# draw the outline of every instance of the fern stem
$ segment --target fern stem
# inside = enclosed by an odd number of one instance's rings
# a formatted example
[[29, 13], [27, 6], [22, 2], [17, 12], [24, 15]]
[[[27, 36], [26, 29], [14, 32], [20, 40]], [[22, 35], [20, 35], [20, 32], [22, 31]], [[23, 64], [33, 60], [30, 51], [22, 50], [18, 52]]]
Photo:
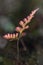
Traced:
[[17, 41], [17, 65], [19, 65], [19, 41], [21, 37], [21, 34], [19, 34], [19, 37]]

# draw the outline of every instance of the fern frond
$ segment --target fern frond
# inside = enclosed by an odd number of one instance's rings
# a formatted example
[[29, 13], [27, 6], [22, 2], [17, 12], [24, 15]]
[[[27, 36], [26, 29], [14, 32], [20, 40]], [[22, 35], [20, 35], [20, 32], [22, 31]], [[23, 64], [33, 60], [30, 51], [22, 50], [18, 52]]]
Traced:
[[[29, 25], [27, 25], [31, 20], [34, 17], [34, 14], [40, 9], [38, 8], [32, 11], [29, 16], [27, 16], [26, 18], [23, 19], [23, 21], [21, 21], [19, 23], [20, 26], [17, 26], [15, 30], [21, 34], [21, 36], [24, 36], [23, 33], [25, 33], [25, 32], [23, 32], [24, 30], [29, 28]], [[18, 33], [15, 34], [15, 33], [14, 34], [9, 34], [9, 33], [4, 35], [3, 38], [10, 40], [9, 39], [18, 39], [19, 37]], [[20, 26], [22, 26], [20, 27]]]

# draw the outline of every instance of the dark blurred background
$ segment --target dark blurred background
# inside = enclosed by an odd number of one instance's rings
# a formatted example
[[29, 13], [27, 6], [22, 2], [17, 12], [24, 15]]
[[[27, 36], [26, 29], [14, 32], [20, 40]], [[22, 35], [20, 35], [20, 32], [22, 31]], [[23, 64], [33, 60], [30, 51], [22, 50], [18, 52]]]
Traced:
[[[32, 10], [37, 9], [35, 8], [39, 8], [38, 12], [36, 13], [34, 17], [29, 24], [30, 27], [27, 31], [27, 37], [26, 35], [24, 39], [23, 39], [25, 43], [26, 47], [27, 45], [28, 50], [25, 52], [23, 52], [26, 57], [25, 56], [25, 60], [27, 57], [25, 54], [27, 53], [28, 56], [30, 52], [31, 57], [32, 55], [31, 56], [32, 52], [34, 51], [36, 55], [35, 54], [36, 57], [34, 58], [37, 58], [37, 62], [39, 65], [43, 65], [43, 0], [0, 0], [0, 65], [3, 65], [3, 62], [4, 62], [4, 65], [10, 65], [12, 64], [10, 63], [12, 60], [13, 64], [14, 65], [15, 65], [14, 62], [16, 55], [15, 51], [16, 53], [16, 44], [14, 43], [17, 43], [13, 41], [11, 42], [5, 39], [3, 39], [3, 35], [9, 33], [14, 33], [15, 29], [15, 28], [18, 24], [20, 20], [22, 20], [30, 14]], [[26, 65], [32, 65], [30, 62], [30, 60], [29, 61], [30, 64], [25, 63], [26, 62], [28, 61], [26, 59], [25, 62], [24, 62]], [[22, 50], [22, 46], [20, 44], [20, 46]], [[6, 62], [4, 61], [3, 61], [3, 59], [7, 61]], [[31, 60], [33, 63], [34, 61], [35, 60]], [[34, 53], [33, 55], [34, 56]]]

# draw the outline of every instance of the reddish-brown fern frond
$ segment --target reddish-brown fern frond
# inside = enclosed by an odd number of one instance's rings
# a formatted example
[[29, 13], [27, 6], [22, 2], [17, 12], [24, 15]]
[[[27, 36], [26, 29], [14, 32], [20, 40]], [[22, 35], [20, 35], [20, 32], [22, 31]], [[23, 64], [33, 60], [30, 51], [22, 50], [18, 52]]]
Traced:
[[[19, 24], [20, 26], [17, 26], [15, 30], [21, 34], [21, 36], [23, 36], [23, 33], [25, 33], [25, 32], [23, 32], [24, 30], [29, 28], [29, 25], [27, 25], [29, 23], [34, 16], [35, 13], [39, 10], [39, 8], [36, 9], [34, 11], [31, 12], [31, 14], [22, 20], [24, 20], [19, 22]], [[14, 34], [7, 34], [2, 37], [6, 39], [18, 39], [19, 38], [18, 33], [15, 34], [15, 33]], [[20, 26], [21, 26], [21, 27]]]
[[30, 15], [23, 19], [24, 20], [19, 22], [20, 26], [23, 26], [21, 27], [16, 27], [16, 31], [20, 33], [22, 33], [24, 30], [29, 28], [29, 26], [27, 25], [31, 20], [34, 16], [34, 14], [40, 9], [38, 8], [33, 11], [32, 12]]
[[9, 40], [12, 39], [18, 38], [18, 33], [14, 34], [8, 34], [10, 33], [7, 34], [3, 36], [4, 38]]

